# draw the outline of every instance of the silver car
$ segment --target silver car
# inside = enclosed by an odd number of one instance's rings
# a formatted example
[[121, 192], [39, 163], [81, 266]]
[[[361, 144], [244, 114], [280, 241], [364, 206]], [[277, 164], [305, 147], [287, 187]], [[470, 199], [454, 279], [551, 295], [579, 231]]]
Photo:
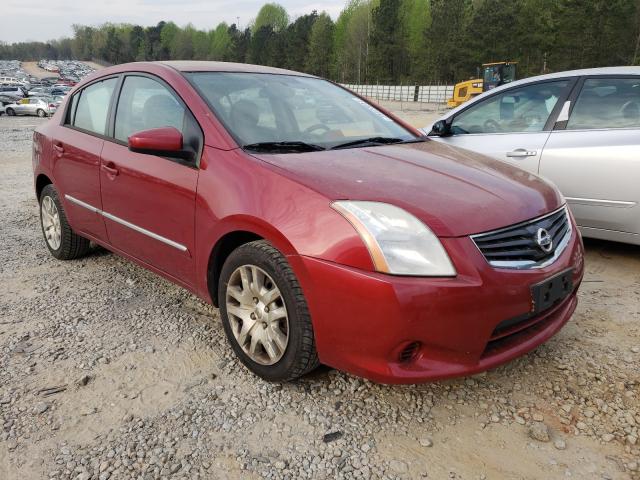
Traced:
[[6, 105], [5, 112], [7, 116], [20, 115], [35, 115], [42, 117], [53, 115], [57, 109], [57, 107], [52, 98], [46, 97], [29, 97], [21, 100], [17, 102]]
[[484, 93], [453, 110], [424, 130], [434, 140], [481, 153], [499, 160], [506, 161], [546, 178], [556, 184], [565, 196], [584, 236], [640, 245], [640, 67], [611, 67], [562, 72], [515, 81]]

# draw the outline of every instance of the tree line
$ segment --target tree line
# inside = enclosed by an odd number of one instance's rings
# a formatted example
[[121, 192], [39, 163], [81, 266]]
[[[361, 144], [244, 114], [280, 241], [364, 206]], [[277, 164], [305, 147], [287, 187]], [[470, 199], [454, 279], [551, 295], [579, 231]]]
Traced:
[[302, 71], [349, 83], [409, 84], [414, 83], [450, 83], [473, 77], [482, 63], [497, 61], [518, 61], [519, 77], [554, 71], [603, 66], [640, 64], [640, 0], [349, 0], [335, 22], [327, 13], [314, 11], [291, 20], [284, 7], [274, 3], [265, 4], [247, 28], [239, 29], [237, 24], [220, 23], [210, 30], [199, 30], [190, 25], [181, 27], [170, 21], [151, 26], [106, 23], [100, 26], [73, 25], [73, 37], [46, 42], [0, 43], [0, 59], [36, 60], [41, 58], [58, 59], [101, 60], [112, 64], [134, 61], [178, 59], [213, 60], [254, 63]]

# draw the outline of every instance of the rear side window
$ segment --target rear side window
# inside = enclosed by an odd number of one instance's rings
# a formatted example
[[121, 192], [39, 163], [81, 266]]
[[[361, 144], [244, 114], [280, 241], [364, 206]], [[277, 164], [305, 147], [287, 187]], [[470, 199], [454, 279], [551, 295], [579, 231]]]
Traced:
[[117, 78], [113, 78], [92, 84], [81, 91], [79, 97], [75, 95], [72, 102], [72, 110], [75, 106], [75, 112], [72, 111], [71, 124], [76, 127], [87, 131], [102, 135], [106, 134], [108, 112], [112, 94], [117, 82]]
[[617, 128], [640, 128], [640, 77], [632, 78], [587, 79], [580, 93], [567, 124], [566, 129], [571, 130]]
[[185, 116], [185, 109], [169, 90], [161, 83], [148, 77], [136, 76], [127, 76], [124, 81], [118, 102], [115, 123], [115, 139], [125, 142], [131, 134], [144, 130], [163, 127], [174, 127], [184, 134]]

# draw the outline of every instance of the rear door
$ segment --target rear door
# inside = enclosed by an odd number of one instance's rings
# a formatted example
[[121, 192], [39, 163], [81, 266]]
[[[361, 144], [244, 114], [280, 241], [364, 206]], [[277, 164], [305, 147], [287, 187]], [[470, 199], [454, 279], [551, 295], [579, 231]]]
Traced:
[[53, 166], [54, 178], [58, 188], [64, 198], [65, 211], [74, 229], [80, 233], [84, 233], [103, 241], [107, 240], [106, 231], [103, 219], [98, 213], [101, 209], [100, 182], [99, 174], [101, 153], [107, 128], [111, 101], [119, 77], [115, 76], [93, 82], [74, 94], [69, 100], [63, 125], [53, 128], [52, 145], [54, 157]]
[[540, 173], [555, 183], [566, 197], [579, 225], [587, 228], [635, 233], [640, 233], [640, 76], [593, 76], [582, 79], [579, 91], [571, 98], [568, 120], [560, 118], [544, 149], [541, 162]]
[[196, 134], [202, 147], [202, 133], [194, 118], [177, 94], [165, 83], [156, 77], [143, 74], [130, 74], [124, 77], [113, 121], [113, 139], [103, 145], [101, 165], [101, 180], [102, 202], [109, 239], [113, 246], [174, 277], [189, 285], [194, 284], [194, 224], [196, 191], [199, 171], [197, 160], [189, 161], [147, 154], [133, 152], [128, 149], [127, 140], [130, 135], [138, 131], [167, 126], [175, 127], [183, 133], [185, 143]]
[[507, 161], [533, 173], [538, 173], [540, 156], [556, 117], [574, 82], [571, 78], [532, 83], [504, 90], [473, 104], [455, 115], [451, 123], [452, 135], [444, 137], [432, 137], [435, 139], [451, 145], [475, 151], [502, 161]]

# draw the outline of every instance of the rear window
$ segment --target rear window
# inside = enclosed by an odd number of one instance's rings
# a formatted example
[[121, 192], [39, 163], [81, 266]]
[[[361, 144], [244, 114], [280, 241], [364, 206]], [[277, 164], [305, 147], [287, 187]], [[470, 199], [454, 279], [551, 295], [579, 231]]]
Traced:
[[102, 135], [106, 134], [108, 111], [113, 91], [117, 82], [117, 78], [111, 78], [106, 80], [94, 83], [84, 89], [78, 94], [74, 95], [72, 103], [71, 124], [80, 129], [90, 132]]
[[566, 129], [570, 130], [589, 129], [634, 128], [640, 128], [640, 77], [632, 78], [587, 79], [585, 82], [568, 121]]

